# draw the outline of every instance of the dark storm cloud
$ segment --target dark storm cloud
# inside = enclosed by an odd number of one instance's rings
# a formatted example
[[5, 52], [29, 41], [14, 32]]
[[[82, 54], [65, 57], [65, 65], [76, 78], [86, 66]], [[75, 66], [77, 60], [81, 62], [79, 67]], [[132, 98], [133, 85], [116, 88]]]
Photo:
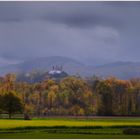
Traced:
[[92, 64], [95, 59], [97, 61], [93, 63], [101, 62], [102, 63], [119, 60], [130, 60], [134, 61], [140, 58], [138, 53], [140, 50], [139, 46], [140, 44], [139, 38], [140, 34], [140, 29], [138, 28], [140, 24], [140, 2], [73, 2], [20, 2], [14, 1], [16, 2], [0, 2], [0, 60], [5, 62], [10, 61], [18, 61], [37, 57], [58, 55], [72, 57], [79, 60]]
[[15, 22], [27, 20], [44, 20], [66, 24], [70, 26], [75, 26], [79, 27], [88, 26], [93, 26], [99, 24], [116, 26], [117, 27], [121, 25], [122, 24], [120, 20], [118, 23], [118, 20], [107, 15], [100, 11], [101, 12], [98, 12], [98, 8], [100, 10], [102, 7], [102, 5], [100, 5], [96, 2], [94, 2], [95, 4], [92, 2], [45, 2], [0, 2], [0, 21]]
[[122, 22], [118, 22], [117, 20], [109, 18], [110, 17], [107, 17], [96, 14], [88, 15], [90, 14], [79, 14], [81, 13], [73, 15], [67, 16], [60, 16], [60, 18], [57, 14], [57, 16], [52, 16], [54, 15], [50, 16], [51, 15], [44, 17], [44, 20], [48, 20], [54, 23], [56, 22], [59, 23], [65, 24], [71, 27], [77, 27], [81, 28], [86, 27], [90, 27], [100, 24], [100, 25], [113, 26], [117, 28], [121, 28], [123, 25], [123, 23]]
[[13, 22], [20, 21], [21, 20], [20, 15], [21, 17], [21, 13], [19, 12], [21, 12], [19, 7], [12, 4], [14, 3], [10, 2], [2, 2], [1, 0], [0, 5], [0, 21], [3, 22]]
[[107, 4], [108, 4], [115, 7], [120, 7], [118, 8], [122, 7], [123, 8], [130, 7], [128, 8], [132, 7], [139, 8], [140, 2], [138, 1], [132, 1], [134, 2], [130, 1], [114, 1], [116, 2], [112, 1], [108, 1]]

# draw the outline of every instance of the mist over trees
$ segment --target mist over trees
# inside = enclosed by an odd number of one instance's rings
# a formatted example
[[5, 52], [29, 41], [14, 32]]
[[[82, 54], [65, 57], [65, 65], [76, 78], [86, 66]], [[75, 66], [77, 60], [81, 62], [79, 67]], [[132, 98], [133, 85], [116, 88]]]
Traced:
[[0, 114], [5, 113], [9, 114], [9, 118], [10, 116], [16, 113], [22, 113], [26, 116], [37, 116], [37, 117], [53, 115], [67, 115], [82, 116], [101, 115], [105, 116], [114, 115], [140, 115], [140, 79], [121, 80], [111, 77], [105, 79], [101, 79], [97, 77], [91, 77], [87, 79], [84, 79], [79, 76], [69, 76], [65, 77], [58, 81], [50, 78], [45, 79], [40, 82], [30, 83], [21, 81], [17, 83], [15, 75], [11, 74], [8, 74], [0, 78]]

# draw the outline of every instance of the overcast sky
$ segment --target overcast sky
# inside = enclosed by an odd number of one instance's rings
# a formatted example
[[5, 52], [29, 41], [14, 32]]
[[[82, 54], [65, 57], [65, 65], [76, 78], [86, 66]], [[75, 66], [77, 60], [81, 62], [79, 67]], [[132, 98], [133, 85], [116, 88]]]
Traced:
[[2, 2], [1, 0], [0, 5], [0, 66], [12, 63], [15, 63], [33, 58], [51, 56], [66, 56], [78, 60], [87, 64], [95, 65], [118, 61], [140, 61], [140, 2], [73, 2], [15, 2]]

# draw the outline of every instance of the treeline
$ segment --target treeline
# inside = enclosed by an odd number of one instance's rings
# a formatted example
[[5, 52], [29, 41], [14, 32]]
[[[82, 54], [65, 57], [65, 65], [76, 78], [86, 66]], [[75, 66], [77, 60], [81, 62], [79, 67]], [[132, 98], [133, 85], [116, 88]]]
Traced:
[[51, 79], [48, 79], [38, 83], [16, 82], [16, 77], [12, 74], [8, 74], [5, 76], [0, 78], [0, 113], [8, 113], [10, 117], [15, 113], [23, 113], [26, 117], [27, 115], [36, 116], [61, 115], [102, 115], [106, 116], [107, 115], [140, 115], [140, 79], [122, 80], [117, 79], [112, 77], [105, 79], [101, 79], [97, 77], [92, 77], [87, 79], [83, 79], [79, 77], [69, 76], [60, 80], [59, 82]]

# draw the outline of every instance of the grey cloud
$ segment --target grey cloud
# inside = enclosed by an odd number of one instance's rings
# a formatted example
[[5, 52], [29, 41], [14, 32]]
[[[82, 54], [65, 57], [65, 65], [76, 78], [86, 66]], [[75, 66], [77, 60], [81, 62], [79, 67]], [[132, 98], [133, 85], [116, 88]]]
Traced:
[[34, 2], [0, 2], [0, 60], [6, 62], [11, 60], [16, 61], [20, 61], [37, 57], [58, 55], [71, 57], [91, 64], [100, 62], [101, 63], [120, 60], [130, 60], [135, 61], [140, 59], [138, 52], [140, 51], [139, 47], [140, 43], [139, 39], [140, 33], [139, 27], [140, 21], [140, 3], [130, 2], [131, 3], [123, 2], [57, 2]]
[[[95, 55], [100, 52], [100, 45], [107, 49], [105, 50], [110, 49], [109, 43], [105, 43], [104, 40], [109, 39], [107, 40], [112, 40], [117, 41], [119, 36], [117, 30], [111, 28], [99, 26], [100, 27], [95, 27], [91, 29], [82, 29], [68, 28], [68, 27], [61, 24], [58, 25], [44, 22], [23, 22], [25, 23], [21, 23], [5, 24], [4, 23], [0, 24], [0, 30], [9, 28], [9, 30], [3, 30], [4, 33], [5, 31], [5, 36], [1, 36], [0, 41], [3, 45], [4, 46], [0, 45], [1, 49], [0, 55], [4, 57], [10, 59], [24, 59], [34, 57], [46, 56], [51, 55], [65, 55], [71, 57], [71, 56], [77, 58], [75, 59], [79, 59], [79, 53], [82, 54], [83, 58], [88, 56], [88, 55], [92, 56], [93, 54]], [[9, 26], [13, 26], [10, 29]], [[108, 46], [105, 45], [108, 44]], [[13, 34], [10, 33], [12, 32]]]
[[55, 22], [68, 25], [68, 26], [73, 27], [77, 27], [81, 28], [84, 27], [90, 27], [98, 25], [112, 26], [116, 28], [121, 28], [123, 26], [123, 22], [120, 21], [119, 23], [117, 20], [109, 18], [109, 17], [102, 16], [97, 14], [87, 15], [89, 14], [82, 14], [78, 13], [80, 14], [75, 14], [68, 16], [64, 15], [64, 16], [55, 15], [49, 16], [44, 17], [44, 20], [49, 20], [51, 22], [55, 23]]
[[121, 27], [123, 23], [120, 21], [107, 14], [105, 14], [107, 9], [101, 9], [105, 6], [104, 5], [97, 2], [0, 2], [0, 21], [9, 22], [14, 22], [30, 20], [50, 20], [51, 22], [55, 22], [65, 24], [69, 26], [84, 27], [93, 26], [99, 24], [101, 24], [109, 26]]
[[140, 2], [138, 1], [108, 1], [107, 4], [115, 7], [117, 7], [121, 8], [119, 7], [124, 8], [131, 8], [129, 7], [133, 8], [131, 7], [139, 8], [140, 4]]

